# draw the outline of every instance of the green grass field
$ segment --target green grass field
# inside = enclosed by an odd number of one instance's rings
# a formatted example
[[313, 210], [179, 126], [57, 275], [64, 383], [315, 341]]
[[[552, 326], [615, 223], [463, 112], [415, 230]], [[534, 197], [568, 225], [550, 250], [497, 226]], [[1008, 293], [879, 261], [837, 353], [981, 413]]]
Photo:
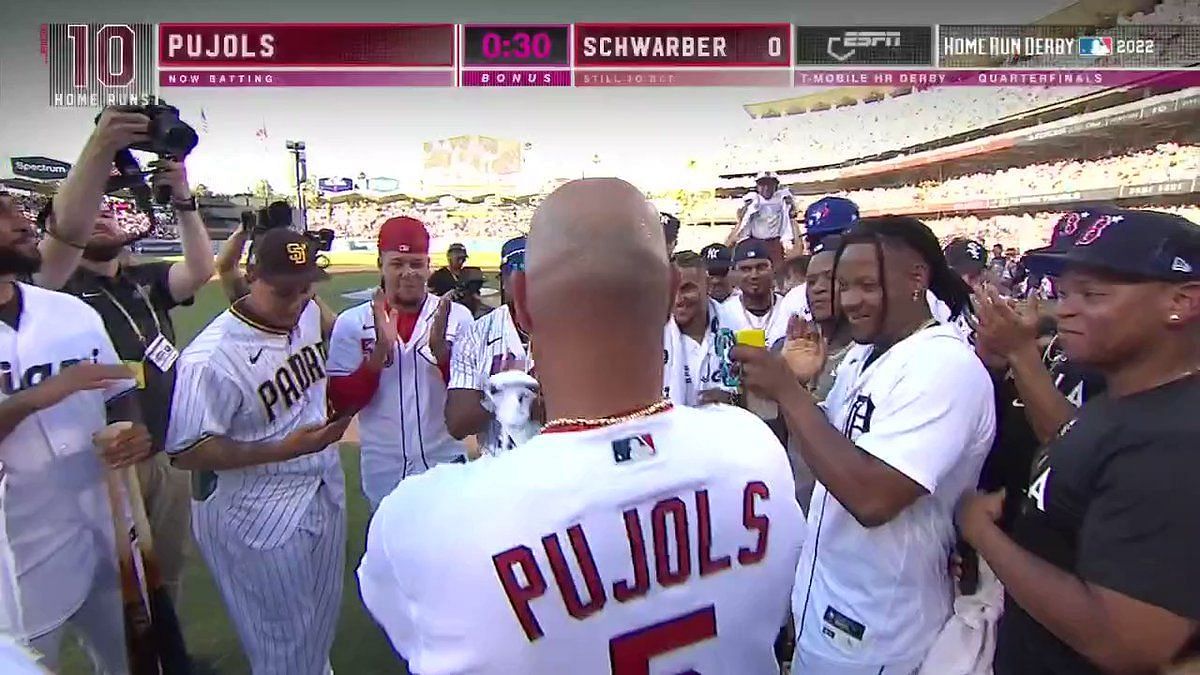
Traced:
[[[354, 572], [363, 552], [369, 512], [361, 493], [357, 447], [345, 443], [342, 456], [346, 479], [348, 507], [348, 528], [344, 595], [332, 659], [333, 668], [341, 675], [403, 674], [407, 672], [391, 648], [385, 636], [365, 611], [360, 601]], [[233, 628], [211, 577], [198, 552], [194, 550], [186, 571], [180, 613], [189, 650], [198, 663], [197, 675], [248, 675], [250, 671]], [[174, 320], [181, 343], [189, 341], [215, 316], [225, 309], [227, 305], [218, 285], [210, 282], [197, 296], [194, 305], [176, 310]], [[319, 293], [337, 312], [353, 303], [342, 297], [344, 293], [374, 286], [378, 281], [378, 272], [335, 273]], [[64, 660], [63, 675], [85, 675], [91, 671], [82, 655], [73, 650]]]

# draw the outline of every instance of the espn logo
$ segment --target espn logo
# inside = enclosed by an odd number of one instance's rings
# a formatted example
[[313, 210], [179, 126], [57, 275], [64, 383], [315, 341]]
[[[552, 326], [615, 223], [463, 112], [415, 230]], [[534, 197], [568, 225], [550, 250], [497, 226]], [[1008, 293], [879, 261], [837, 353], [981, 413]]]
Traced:
[[897, 48], [901, 46], [902, 38], [900, 31], [846, 31], [842, 36], [829, 36], [827, 46], [827, 53], [839, 61], [845, 61], [854, 56], [858, 48], [873, 48], [878, 47]]
[[1079, 55], [1084, 56], [1098, 57], [1112, 55], [1114, 51], [1113, 37], [1109, 36], [1089, 36], [1079, 38], [1078, 47]]

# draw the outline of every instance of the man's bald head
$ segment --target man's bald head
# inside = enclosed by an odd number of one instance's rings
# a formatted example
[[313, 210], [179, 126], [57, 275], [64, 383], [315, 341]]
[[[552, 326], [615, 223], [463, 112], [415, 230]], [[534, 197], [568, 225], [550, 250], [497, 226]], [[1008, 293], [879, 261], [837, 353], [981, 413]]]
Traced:
[[521, 311], [534, 333], [551, 323], [555, 333], [603, 325], [611, 329], [645, 327], [660, 333], [669, 313], [673, 274], [667, 260], [663, 231], [658, 212], [635, 186], [616, 178], [595, 178], [568, 182], [548, 196], [534, 214], [527, 243], [526, 268]]

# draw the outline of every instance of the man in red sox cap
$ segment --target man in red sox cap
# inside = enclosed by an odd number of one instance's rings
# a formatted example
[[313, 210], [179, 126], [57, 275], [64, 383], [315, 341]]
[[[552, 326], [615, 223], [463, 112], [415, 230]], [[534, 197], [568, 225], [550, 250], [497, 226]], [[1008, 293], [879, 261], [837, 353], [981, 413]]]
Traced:
[[466, 447], [448, 433], [443, 415], [452, 346], [457, 337], [465, 336], [473, 320], [469, 311], [446, 295], [440, 297], [427, 293], [426, 286], [430, 274], [429, 235], [422, 221], [402, 215], [386, 220], [380, 229], [378, 241], [381, 286], [373, 300], [350, 308], [339, 314], [332, 333], [327, 367], [330, 378], [329, 396], [337, 416], [358, 414], [362, 453], [362, 487], [372, 509], [405, 478], [416, 475], [442, 462], [466, 462]]

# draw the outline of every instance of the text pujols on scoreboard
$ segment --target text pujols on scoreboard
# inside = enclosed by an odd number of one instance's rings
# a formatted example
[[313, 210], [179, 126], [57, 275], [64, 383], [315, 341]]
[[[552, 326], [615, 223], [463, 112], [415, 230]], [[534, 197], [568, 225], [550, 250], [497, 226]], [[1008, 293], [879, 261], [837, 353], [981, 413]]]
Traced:
[[636, 24], [585, 23], [574, 25], [575, 86], [790, 86], [792, 31], [790, 24]]
[[158, 37], [159, 79], [160, 86], [210, 87], [271, 86], [454, 86], [454, 24], [160, 24]]

